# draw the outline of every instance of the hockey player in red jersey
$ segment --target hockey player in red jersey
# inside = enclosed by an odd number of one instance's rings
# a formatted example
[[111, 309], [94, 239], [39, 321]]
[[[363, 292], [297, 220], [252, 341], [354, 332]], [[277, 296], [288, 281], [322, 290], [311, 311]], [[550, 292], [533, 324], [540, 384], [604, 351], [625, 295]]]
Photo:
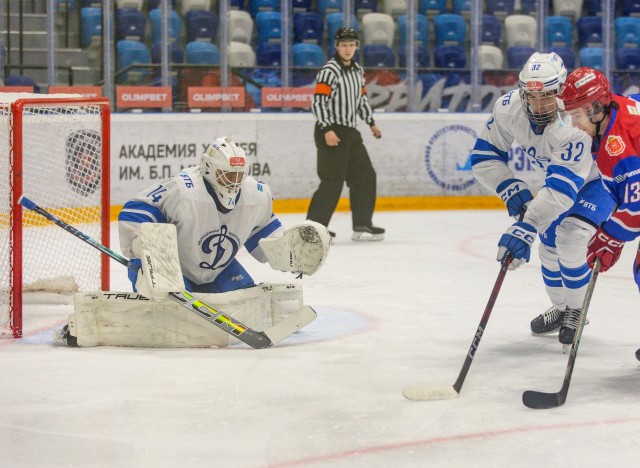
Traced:
[[[640, 234], [640, 102], [632, 99], [611, 93], [610, 85], [606, 77], [598, 71], [587, 67], [582, 67], [573, 71], [568, 77], [558, 97], [567, 113], [571, 116], [573, 124], [591, 135], [593, 139], [592, 151], [604, 184], [618, 205], [609, 220], [602, 224], [588, 244], [587, 263], [592, 267], [596, 257], [601, 258], [601, 271], [605, 272], [616, 263], [626, 242], [636, 239]], [[633, 268], [634, 279], [640, 289], [640, 249], [636, 256]], [[635, 354], [640, 360], [640, 349]]]

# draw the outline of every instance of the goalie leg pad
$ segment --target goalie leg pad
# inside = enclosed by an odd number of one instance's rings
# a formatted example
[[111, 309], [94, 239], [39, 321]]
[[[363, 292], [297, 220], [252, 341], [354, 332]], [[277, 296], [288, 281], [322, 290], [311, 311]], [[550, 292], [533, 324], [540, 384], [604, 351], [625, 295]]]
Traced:
[[142, 263], [142, 268], [136, 282], [136, 290], [147, 297], [158, 300], [165, 299], [169, 292], [184, 291], [185, 287], [178, 255], [177, 234], [175, 225], [162, 223], [141, 223], [139, 229], [138, 236], [132, 244], [132, 252], [139, 257]]
[[152, 301], [140, 294], [123, 292], [91, 292], [77, 294], [74, 299], [74, 313], [69, 319], [69, 331], [77, 340], [78, 346], [85, 347], [109, 345], [114, 346], [153, 347], [220, 347], [227, 346], [229, 342], [229, 335], [215, 327], [204, 319], [169, 300], [161, 301]]
[[307, 221], [295, 225], [284, 231], [283, 236], [262, 239], [258, 242], [260, 247], [271, 267], [275, 270], [311, 275], [319, 269], [326, 259], [331, 242], [331, 237], [326, 227], [314, 221]]
[[[239, 341], [196, 314], [192, 313], [170, 300], [154, 301], [138, 293], [122, 292], [90, 292], [76, 294], [74, 298], [75, 313], [70, 315], [68, 323], [70, 334], [75, 337], [79, 347], [104, 346], [161, 347], [223, 347]], [[303, 307], [301, 284], [278, 284], [264, 283], [258, 286], [217, 294], [193, 294], [199, 298], [257, 331], [266, 330]]]

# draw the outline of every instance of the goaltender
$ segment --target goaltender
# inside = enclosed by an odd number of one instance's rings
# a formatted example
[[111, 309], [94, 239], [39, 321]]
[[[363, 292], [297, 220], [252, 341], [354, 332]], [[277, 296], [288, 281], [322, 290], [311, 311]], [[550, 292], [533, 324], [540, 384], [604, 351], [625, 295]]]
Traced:
[[247, 325], [259, 331], [275, 324], [303, 307], [302, 288], [299, 283], [286, 284], [256, 283], [236, 258], [243, 245], [254, 258], [276, 270], [311, 275], [321, 267], [328, 253], [330, 237], [326, 227], [308, 220], [285, 230], [273, 211], [270, 187], [247, 174], [248, 166], [244, 151], [228, 137], [219, 137], [206, 147], [199, 166], [186, 168], [177, 175], [147, 188], [125, 204], [118, 220], [121, 251], [141, 267], [138, 271], [130, 269], [129, 277], [137, 294], [96, 293], [80, 294], [76, 297], [74, 314], [66, 331], [68, 343], [77, 341], [78, 346], [112, 345], [162, 347], [179, 347], [224, 346], [229, 344], [229, 335], [166, 298], [169, 292], [188, 291]]

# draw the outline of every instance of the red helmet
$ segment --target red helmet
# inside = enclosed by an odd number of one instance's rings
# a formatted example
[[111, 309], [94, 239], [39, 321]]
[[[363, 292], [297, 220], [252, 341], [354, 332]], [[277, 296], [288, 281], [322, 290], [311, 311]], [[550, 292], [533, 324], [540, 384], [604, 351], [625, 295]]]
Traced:
[[[595, 109], [600, 108], [605, 108], [611, 103], [612, 97], [610, 89], [610, 85], [606, 77], [600, 71], [587, 67], [580, 67], [570, 73], [557, 97], [562, 101], [566, 110], [572, 110], [583, 106], [590, 103]], [[598, 102], [601, 105], [593, 105]]]

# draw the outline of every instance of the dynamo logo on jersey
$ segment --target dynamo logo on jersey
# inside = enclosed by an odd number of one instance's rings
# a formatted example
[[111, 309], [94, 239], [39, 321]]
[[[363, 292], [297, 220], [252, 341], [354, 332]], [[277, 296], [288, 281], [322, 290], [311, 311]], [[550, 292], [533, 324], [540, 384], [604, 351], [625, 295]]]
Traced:
[[204, 253], [208, 255], [213, 254], [213, 258], [210, 264], [204, 261], [199, 264], [200, 268], [212, 270], [225, 267], [235, 258], [240, 246], [236, 236], [228, 232], [228, 227], [225, 225], [221, 225], [220, 229], [209, 233], [205, 234], [199, 243]]
[[437, 185], [446, 190], [459, 191], [468, 189], [476, 182], [471, 171], [471, 153], [477, 138], [476, 131], [464, 125], [454, 124], [443, 127], [434, 133], [428, 140], [424, 158], [426, 169], [430, 177]]

